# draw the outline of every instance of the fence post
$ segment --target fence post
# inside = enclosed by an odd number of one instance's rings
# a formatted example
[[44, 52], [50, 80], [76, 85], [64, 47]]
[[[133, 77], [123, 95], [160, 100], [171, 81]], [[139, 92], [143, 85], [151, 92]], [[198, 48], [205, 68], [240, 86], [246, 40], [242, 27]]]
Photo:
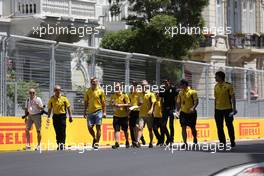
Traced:
[[5, 41], [4, 37], [1, 38], [2, 42], [1, 52], [0, 59], [0, 72], [1, 70], [0, 77], [0, 115], [3, 115], [3, 96], [4, 96], [3, 92], [3, 88], [4, 84], [3, 86], [4, 80], [3, 82], [4, 77], [4, 73], [3, 69], [4, 61], [3, 62], [4, 58], [3, 60], [4, 56], [4, 39]]
[[95, 69], [96, 63], [95, 65], [96, 59], [96, 54], [97, 50], [93, 50], [91, 58], [91, 75], [92, 77], [96, 76], [96, 72], [95, 74], [96, 71]]
[[184, 64], [186, 63], [182, 63], [181, 65], [182, 73], [182, 79], [185, 79], [185, 65]]
[[14, 106], [15, 114], [14, 112], [15, 116], [17, 116], [17, 112], [18, 100], [17, 102], [18, 98], [17, 86], [17, 82], [14, 83], [15, 91], [14, 89], [15, 93], [15, 99], [14, 104], [15, 102]]
[[1, 88], [0, 93], [1, 91], [0, 106], [1, 104], [0, 111], [0, 115], [1, 115], [5, 116], [7, 112], [7, 102], [6, 85], [6, 76], [7, 72], [6, 63], [6, 57], [7, 55], [6, 46], [8, 38], [9, 37], [3, 37], [2, 41], [1, 56], [1, 80], [0, 84]]
[[246, 108], [247, 96], [247, 91], [246, 93], [247, 87], [247, 71], [245, 70], [243, 70], [242, 75], [243, 73], [242, 79], [243, 77], [242, 83], [243, 83], [242, 87], [243, 85], [243, 91], [242, 89], [243, 93], [242, 95], [243, 109], [243, 117], [246, 117], [246, 110], [247, 112]]
[[250, 80], [251, 76], [249, 75], [251, 75], [251, 71], [246, 71], [247, 75], [247, 104], [246, 108], [247, 106], [247, 111], [245, 112], [247, 112], [246, 116], [248, 116], [249, 115], [248, 110], [249, 105], [250, 107], [251, 99], [251, 84]]
[[53, 94], [53, 89], [56, 83], [56, 67], [55, 52], [55, 46], [53, 43], [51, 46], [51, 51], [50, 66], [50, 86], [49, 95], [52, 96]]
[[159, 58], [157, 58], [156, 63], [156, 84], [159, 85], [160, 85], [160, 65], [162, 60]]
[[[130, 58], [133, 56], [130, 54], [128, 54], [125, 61], [125, 85], [129, 85], [130, 79]], [[128, 91], [130, 90], [126, 90], [124, 91]]]
[[209, 66], [206, 66], [206, 70], [205, 75], [206, 73], [205, 78], [205, 90], [206, 104], [206, 116], [208, 119], [209, 113]]
[[3, 49], [4, 51], [3, 47], [4, 49], [3, 45], [4, 41], [3, 37], [0, 38], [2, 41], [2, 46], [0, 52], [1, 50], [0, 55], [1, 53], [0, 58], [0, 115], [3, 115], [3, 99], [2, 101], [3, 97], [3, 51], [4, 53]]

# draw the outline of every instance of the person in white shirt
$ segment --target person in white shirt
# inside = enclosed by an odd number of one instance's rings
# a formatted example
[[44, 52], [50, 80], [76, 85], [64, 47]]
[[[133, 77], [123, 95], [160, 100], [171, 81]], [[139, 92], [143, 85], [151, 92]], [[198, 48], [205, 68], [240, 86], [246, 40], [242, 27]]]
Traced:
[[33, 123], [35, 124], [37, 135], [38, 144], [35, 150], [40, 150], [41, 134], [41, 113], [44, 108], [43, 109], [43, 104], [41, 98], [38, 97], [37, 98], [35, 89], [30, 89], [29, 92], [29, 97], [26, 101], [25, 106], [25, 116], [28, 116], [25, 118], [26, 130], [26, 139], [27, 143], [26, 146], [26, 150], [30, 150], [30, 131], [32, 127]]

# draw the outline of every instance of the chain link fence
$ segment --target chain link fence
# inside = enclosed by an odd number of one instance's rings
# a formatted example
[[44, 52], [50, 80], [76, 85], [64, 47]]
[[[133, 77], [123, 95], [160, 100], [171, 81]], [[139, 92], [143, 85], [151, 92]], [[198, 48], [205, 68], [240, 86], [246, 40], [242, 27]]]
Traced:
[[[36, 89], [38, 96], [42, 98], [44, 104], [47, 104], [49, 97], [53, 95], [53, 87], [57, 84], [61, 85], [63, 89], [63, 93], [67, 96], [71, 103], [74, 116], [80, 116], [83, 114], [84, 106], [83, 96], [86, 88], [90, 86], [90, 77], [96, 76], [102, 85], [112, 85], [116, 81], [129, 85], [133, 81], [148, 80], [151, 85], [160, 85], [163, 79], [170, 79], [177, 86], [180, 79], [184, 78], [188, 80], [193, 88], [197, 90], [200, 102], [198, 108], [198, 112], [199, 118], [209, 118], [214, 116], [214, 98], [215, 72], [221, 70], [225, 72], [227, 81], [232, 83], [236, 94], [238, 114], [239, 117], [264, 117], [264, 84], [264, 71], [230, 67], [221, 67], [198, 62], [172, 60], [136, 53], [128, 53], [98, 48], [86, 47], [81, 47], [73, 44], [61, 43], [57, 43], [53, 41], [17, 36], [0, 36], [0, 51], [1, 55], [0, 70], [1, 74], [0, 91], [0, 115], [15, 116], [21, 116], [24, 112], [23, 108], [28, 95], [28, 89], [32, 87]], [[108, 105], [108, 114], [111, 114], [111, 109]], [[107, 95], [108, 102], [111, 93]]]

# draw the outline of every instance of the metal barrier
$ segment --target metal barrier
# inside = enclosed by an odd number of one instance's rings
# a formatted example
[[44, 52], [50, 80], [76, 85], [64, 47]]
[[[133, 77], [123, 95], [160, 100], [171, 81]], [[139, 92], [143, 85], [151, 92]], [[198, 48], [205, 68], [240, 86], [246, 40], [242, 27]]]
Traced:
[[[183, 78], [187, 79], [192, 87], [197, 90], [200, 101], [198, 108], [198, 114], [200, 118], [204, 118], [213, 117], [214, 109], [214, 88], [215, 82], [214, 75], [216, 71], [221, 70], [225, 71], [227, 77], [227, 81], [231, 82], [234, 86], [237, 99], [238, 117], [263, 117], [264, 93], [264, 71], [232, 67], [220, 67], [204, 63], [187, 61], [174, 60], [136, 53], [129, 53], [110, 50], [99, 48], [83, 47], [72, 44], [62, 43], [57, 43], [52, 41], [19, 36], [0, 36], [0, 49], [1, 55], [0, 70], [1, 74], [0, 91], [0, 115], [5, 116], [19, 116], [23, 114], [23, 109], [27, 95], [28, 87], [35, 87], [39, 95], [43, 100], [46, 105], [49, 98], [53, 93], [53, 89], [54, 85], [58, 84], [62, 86], [63, 92], [69, 99], [72, 105], [73, 113], [76, 117], [82, 115], [84, 107], [83, 96], [86, 87], [89, 87], [91, 76], [96, 76], [102, 85], [112, 85], [114, 81], [124, 82], [127, 85], [133, 80], [139, 81], [145, 79], [152, 85], [159, 85], [164, 78], [169, 78], [177, 85], [178, 81]], [[111, 115], [111, 110], [108, 105], [108, 111]]]

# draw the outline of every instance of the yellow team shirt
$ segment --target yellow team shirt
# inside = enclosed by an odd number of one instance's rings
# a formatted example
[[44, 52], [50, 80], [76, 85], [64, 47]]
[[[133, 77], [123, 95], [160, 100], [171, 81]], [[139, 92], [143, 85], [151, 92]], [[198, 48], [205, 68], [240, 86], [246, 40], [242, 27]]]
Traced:
[[224, 83], [221, 84], [219, 83], [216, 84], [214, 89], [215, 101], [215, 105], [217, 110], [225, 110], [232, 109], [231, 96], [235, 95], [233, 89], [232, 84], [224, 82]]
[[99, 110], [102, 110], [103, 106], [102, 108], [102, 102], [105, 102], [105, 98], [106, 99], [104, 91], [100, 88], [98, 87], [94, 90], [91, 88], [88, 89], [85, 94], [84, 99], [85, 102], [88, 102], [87, 112], [89, 113], [93, 113]]
[[155, 94], [149, 91], [144, 92], [146, 93], [141, 92], [139, 97], [140, 101], [144, 103], [140, 106], [139, 118], [140, 117], [148, 117], [148, 111], [149, 111], [151, 107], [151, 103], [155, 103], [156, 101], [156, 99]]
[[[140, 93], [136, 92], [133, 92], [129, 94], [130, 104], [132, 106], [138, 106], [139, 102], [139, 99]], [[140, 111], [138, 110], [140, 109], [136, 108], [132, 111]]]
[[196, 90], [192, 89], [189, 86], [186, 90], [182, 90], [180, 91], [177, 99], [177, 103], [179, 103], [181, 107], [181, 111], [185, 113], [190, 113], [190, 109], [194, 106], [194, 101], [197, 100], [198, 100], [198, 98]]
[[162, 115], [161, 104], [160, 100], [156, 100], [154, 111], [154, 113], [153, 113], [155, 118], [162, 118]]
[[[114, 104], [129, 104], [130, 102], [128, 95], [124, 93], [118, 94], [117, 93], [113, 94], [110, 98], [110, 101], [111, 105]], [[127, 112], [127, 108], [125, 107], [121, 107], [119, 108], [113, 107], [114, 111], [114, 116], [117, 117], [126, 117], [128, 116]]]
[[66, 96], [62, 96], [62, 95], [57, 98], [54, 96], [51, 97], [48, 102], [48, 108], [51, 109], [52, 107], [53, 111], [53, 114], [66, 114], [66, 108], [69, 108], [70, 107], [70, 103]]

